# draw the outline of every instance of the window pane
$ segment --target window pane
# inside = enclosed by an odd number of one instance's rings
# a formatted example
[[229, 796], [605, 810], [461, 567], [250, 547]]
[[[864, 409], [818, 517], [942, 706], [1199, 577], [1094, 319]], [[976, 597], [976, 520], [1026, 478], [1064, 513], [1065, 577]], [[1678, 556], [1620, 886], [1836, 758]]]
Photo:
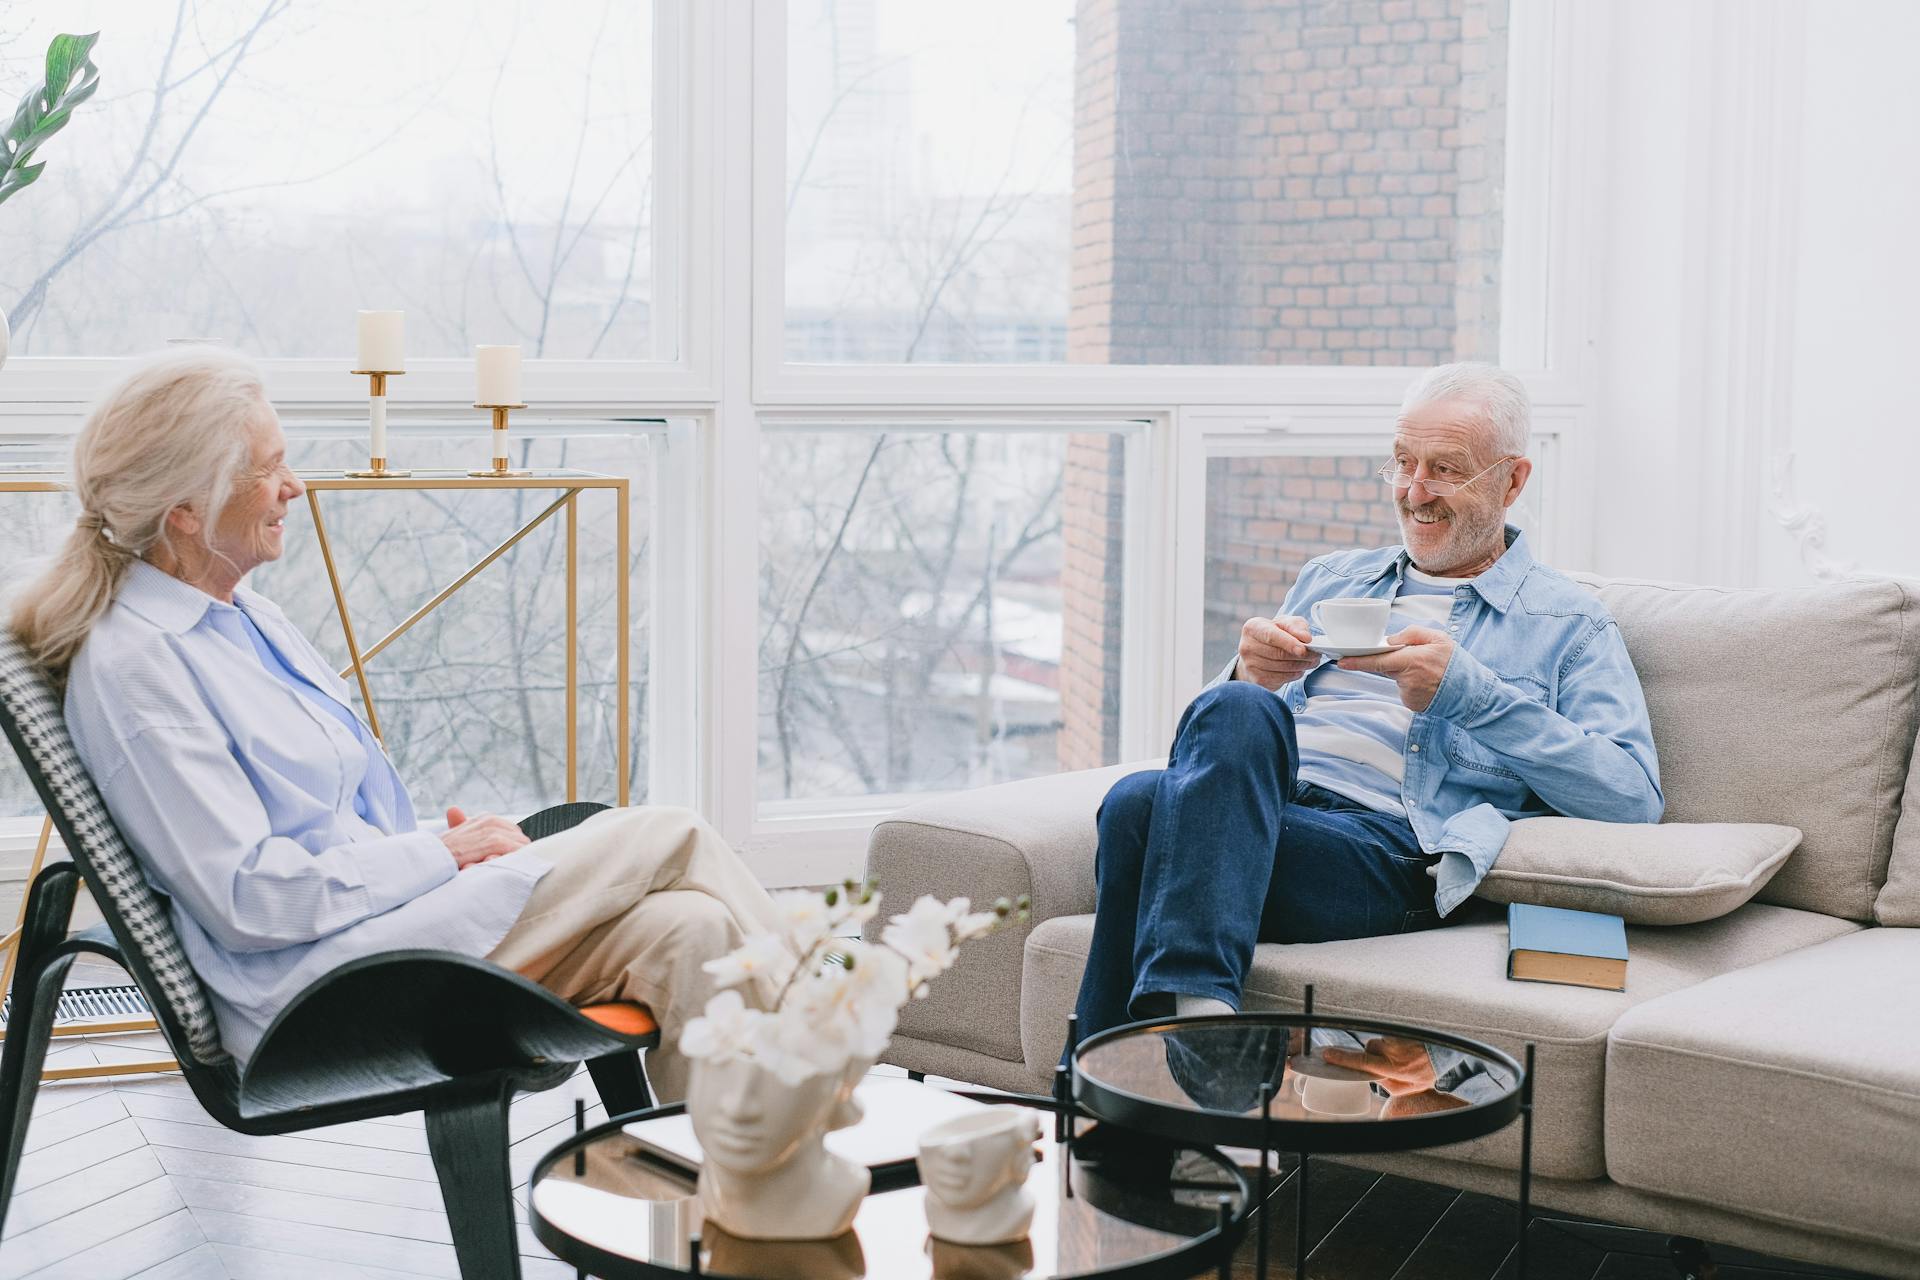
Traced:
[[[386, 743], [424, 821], [438, 818], [450, 802], [477, 810], [523, 813], [566, 799], [566, 614], [564, 513], [559, 511], [373, 660], [368, 677]], [[446, 492], [326, 492], [319, 496], [332, 550], [344, 580], [357, 641], [364, 651], [558, 497], [554, 491], [465, 490]], [[615, 800], [615, 495], [591, 490], [580, 495], [579, 796], [610, 803]], [[620, 473], [631, 478], [631, 797], [638, 804], [647, 794], [648, 523], [655, 444], [645, 432], [528, 437], [515, 443], [516, 465]], [[275, 601], [338, 671], [349, 661], [322, 558], [305, 501], [290, 509], [286, 554], [255, 572], [248, 584]], [[71, 526], [73, 507], [67, 495], [3, 495], [0, 552], [9, 563], [57, 544]], [[485, 440], [474, 431], [460, 438], [404, 436], [405, 465], [421, 468], [484, 464]], [[296, 467], [323, 470], [365, 465], [364, 435], [315, 439], [294, 427], [289, 456]], [[9, 753], [0, 775], [0, 814], [39, 814], [38, 802]]]
[[796, 362], [1067, 361], [1102, 364], [1427, 364], [1497, 352], [1507, 0], [996, 0], [958, 7], [903, 0], [794, 0], [789, 12], [786, 356]]
[[761, 614], [759, 793], [763, 800], [840, 797], [961, 788], [1107, 763], [1117, 758], [1125, 438], [1117, 434], [768, 430], [762, 447]]
[[11, 106], [39, 78], [47, 41], [56, 31], [99, 31], [100, 90], [38, 154], [45, 173], [7, 203], [0, 245], [0, 305], [11, 313], [16, 355], [117, 355], [186, 337], [216, 340], [262, 356], [347, 358], [353, 352], [355, 308], [404, 308], [411, 356], [469, 356], [474, 343], [523, 343], [528, 356], [655, 358], [652, 295], [651, 5], [618, 0], [539, 6], [516, 0], [327, 0], [305, 5], [224, 0], [158, 5], [139, 0], [15, 0], [0, 19], [0, 99]]
[[1275, 615], [1305, 562], [1332, 551], [1398, 544], [1401, 540], [1390, 492], [1373, 473], [1383, 459], [1354, 456], [1211, 457], [1207, 469], [1205, 615], [1202, 679], [1211, 680], [1236, 656], [1242, 624], [1250, 617]]
[[[11, 589], [18, 577], [35, 559], [55, 552], [72, 528], [79, 506], [66, 492], [46, 493], [0, 493], [0, 564], [11, 568], [0, 580], [0, 585]], [[44, 812], [10, 745], [0, 756], [0, 817], [39, 816]], [[22, 450], [33, 456], [17, 459], [23, 465], [52, 461], [53, 450]], [[16, 462], [16, 458], [0, 453], [0, 462]], [[13, 918], [6, 916], [3, 925], [10, 929]]]

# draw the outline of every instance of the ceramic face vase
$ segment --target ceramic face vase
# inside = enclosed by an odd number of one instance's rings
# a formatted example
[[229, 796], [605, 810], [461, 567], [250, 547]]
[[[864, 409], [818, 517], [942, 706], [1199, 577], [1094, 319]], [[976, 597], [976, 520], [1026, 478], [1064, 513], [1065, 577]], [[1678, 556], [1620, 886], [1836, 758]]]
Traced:
[[795, 1086], [744, 1058], [708, 1058], [693, 1063], [687, 1100], [688, 1112], [704, 1153], [697, 1189], [706, 1218], [734, 1237], [747, 1240], [810, 1240], [831, 1238], [847, 1231], [867, 1192], [871, 1178], [867, 1169], [826, 1151], [825, 1134], [858, 1122], [861, 1112], [852, 1099], [853, 1086], [865, 1073], [867, 1063], [852, 1063], [844, 1071], [813, 1076]]
[[1034, 1200], [1025, 1183], [1035, 1162], [1034, 1146], [1040, 1135], [1038, 1117], [1030, 1108], [1003, 1106], [957, 1118], [928, 1130], [919, 1141], [918, 1165], [925, 1194], [930, 1234], [936, 1239], [962, 1245], [999, 1245], [1026, 1237], [1034, 1212]]

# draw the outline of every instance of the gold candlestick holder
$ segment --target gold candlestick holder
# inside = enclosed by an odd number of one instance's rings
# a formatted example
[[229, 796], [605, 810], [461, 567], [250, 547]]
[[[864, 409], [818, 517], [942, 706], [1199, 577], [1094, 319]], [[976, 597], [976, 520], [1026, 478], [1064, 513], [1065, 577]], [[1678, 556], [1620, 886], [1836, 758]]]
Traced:
[[482, 478], [524, 477], [532, 474], [531, 470], [510, 468], [507, 453], [510, 410], [527, 408], [526, 403], [502, 404], [476, 404], [472, 407], [490, 410], [492, 419], [492, 469], [468, 471], [469, 477]]
[[[378, 438], [376, 446], [383, 446], [386, 438], [386, 379], [392, 376], [402, 376], [405, 370], [353, 370], [354, 376], [367, 376], [370, 380], [370, 419], [377, 429], [372, 433]], [[344, 475], [354, 478], [404, 478], [412, 475], [411, 471], [387, 468], [387, 458], [376, 449], [370, 452], [369, 469], [346, 471]]]

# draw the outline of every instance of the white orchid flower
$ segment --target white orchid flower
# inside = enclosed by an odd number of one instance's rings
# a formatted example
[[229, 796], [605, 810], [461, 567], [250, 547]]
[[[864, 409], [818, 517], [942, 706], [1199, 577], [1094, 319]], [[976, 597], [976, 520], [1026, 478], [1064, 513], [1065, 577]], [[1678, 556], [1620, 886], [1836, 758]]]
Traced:
[[881, 936], [882, 943], [896, 952], [907, 961], [910, 982], [915, 986], [945, 971], [958, 958], [952, 935], [952, 915], [948, 906], [927, 895], [917, 900], [907, 913], [893, 916]]
[[821, 894], [807, 890], [784, 890], [771, 895], [785, 934], [796, 950], [803, 952], [832, 931], [836, 923], [835, 912], [827, 906]]
[[681, 1033], [680, 1051], [690, 1059], [748, 1056], [762, 1033], [762, 1024], [769, 1020], [769, 1015], [748, 1007], [738, 990], [723, 990], [709, 999], [703, 1015], [690, 1020]]
[[717, 985], [724, 988], [738, 987], [751, 981], [763, 995], [770, 997], [791, 977], [796, 959], [784, 940], [773, 934], [757, 934], [748, 936], [740, 947], [724, 956], [704, 963], [702, 969], [713, 976]]

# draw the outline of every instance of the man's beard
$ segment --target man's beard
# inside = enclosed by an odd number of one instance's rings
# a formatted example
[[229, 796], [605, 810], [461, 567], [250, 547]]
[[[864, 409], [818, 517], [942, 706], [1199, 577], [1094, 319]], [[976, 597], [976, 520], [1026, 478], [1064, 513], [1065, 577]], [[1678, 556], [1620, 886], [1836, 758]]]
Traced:
[[[1504, 547], [1505, 510], [1500, 507], [1464, 509], [1459, 507], [1441, 508], [1438, 503], [1429, 503], [1414, 509], [1401, 497], [1394, 502], [1403, 538], [1415, 567], [1427, 572], [1457, 568], [1467, 561], [1489, 555], [1497, 556], [1499, 549]], [[1412, 528], [1432, 529], [1434, 525], [1416, 525], [1414, 510], [1445, 512], [1447, 519], [1438, 523], [1446, 532], [1438, 549], [1421, 557], [1413, 554]]]

